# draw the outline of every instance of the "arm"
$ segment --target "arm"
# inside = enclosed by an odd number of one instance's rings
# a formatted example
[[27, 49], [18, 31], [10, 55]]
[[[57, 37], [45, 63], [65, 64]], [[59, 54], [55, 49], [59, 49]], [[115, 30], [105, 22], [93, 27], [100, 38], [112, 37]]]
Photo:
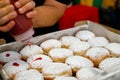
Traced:
[[[11, 5], [9, 0], [0, 0], [0, 31], [6, 32], [10, 29], [13, 28], [11, 27], [15, 25], [15, 22], [11, 19], [14, 19], [17, 15], [17, 14], [14, 10], [14, 9], [13, 5]], [[8, 21], [9, 21], [9, 22], [8, 23]], [[6, 23], [8, 24], [5, 24]]]
[[67, 5], [61, 3], [55, 0], [46, 0], [43, 6], [36, 7], [35, 9], [37, 13], [35, 17], [33, 19], [33, 23], [35, 28], [42, 27], [46, 27], [54, 25], [61, 17], [64, 13], [64, 12], [67, 7]]

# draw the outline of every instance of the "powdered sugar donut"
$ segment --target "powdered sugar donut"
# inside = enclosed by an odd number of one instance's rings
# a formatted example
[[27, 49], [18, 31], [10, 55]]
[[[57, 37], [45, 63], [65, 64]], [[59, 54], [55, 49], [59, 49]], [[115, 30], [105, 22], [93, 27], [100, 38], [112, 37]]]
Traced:
[[110, 43], [108, 44], [104, 47], [110, 51], [112, 56], [117, 57], [119, 57], [120, 55], [120, 44], [118, 43]]
[[120, 59], [118, 58], [106, 58], [108, 59], [104, 59], [104, 60], [100, 62], [99, 67], [101, 70], [108, 72], [112, 69], [119, 65], [120, 65]]
[[79, 80], [75, 77], [67, 76], [59, 76], [54, 79], [55, 80]]
[[89, 39], [88, 40], [88, 41], [91, 45], [93, 47], [103, 47], [110, 42], [104, 37], [94, 37]]
[[50, 63], [53, 62], [51, 58], [49, 56], [41, 54], [35, 54], [33, 55], [27, 59], [27, 61], [30, 65], [31, 67], [40, 71], [41, 71], [41, 70], [45, 65]]
[[23, 71], [29, 69], [30, 67], [27, 62], [26, 62], [22, 60], [14, 60], [10, 61], [3, 66], [3, 68], [6, 72], [10, 78], [13, 78], [16, 74], [17, 73], [21, 71]]
[[89, 43], [88, 42], [80, 41], [82, 42], [74, 43], [73, 44], [69, 46], [69, 49], [73, 51], [74, 53], [74, 55], [84, 55], [87, 50], [91, 47]]
[[22, 58], [26, 60], [27, 58], [34, 54], [40, 54], [44, 53], [42, 49], [42, 48], [37, 45], [31, 44], [29, 44], [23, 48], [22, 49], [20, 52], [20, 53], [22, 56]]
[[75, 38], [76, 37], [83, 41], [87, 41], [89, 39], [93, 37], [95, 37], [95, 33], [92, 32], [87, 30], [81, 30], [79, 31], [75, 34]]
[[94, 65], [92, 61], [82, 56], [71, 56], [67, 58], [65, 62], [67, 64], [71, 67], [74, 73], [78, 71], [80, 69], [84, 67], [93, 67], [93, 65]]
[[97, 76], [103, 72], [103, 71], [97, 68], [91, 67], [86, 67], [84, 68], [83, 68], [77, 71], [76, 76], [79, 80], [97, 80]]
[[60, 39], [61, 43], [63, 48], [67, 48], [72, 44], [76, 42], [80, 42], [81, 41], [77, 38], [73, 36], [62, 36]]
[[45, 41], [44, 41], [40, 44], [41, 48], [46, 52], [47, 55], [49, 51], [54, 48], [60, 48], [61, 46], [61, 42], [59, 40], [55, 39], [49, 39]]
[[54, 49], [53, 49], [49, 51], [49, 55], [52, 59], [53, 61], [58, 62], [65, 62], [65, 59], [70, 56], [73, 56], [73, 51], [69, 50], [70, 49], [60, 48], [56, 48]]
[[[38, 71], [34, 69], [29, 69], [31, 70], [20, 71], [22, 72], [17, 73], [14, 79], [15, 80], [32, 80], [30, 79], [37, 80], [44, 80], [43, 75]], [[24, 76], [24, 77], [23, 78], [23, 76]]]
[[63, 63], [59, 63], [55, 62], [57, 63], [51, 63], [47, 65], [44, 67], [43, 66], [42, 73], [45, 78], [45, 80], [52, 80], [57, 76], [71, 76], [72, 74], [71, 68], [65, 64]]
[[91, 60], [93, 61], [95, 67], [97, 67], [102, 60], [109, 57], [110, 55], [109, 51], [107, 49], [100, 47], [94, 47], [90, 49], [85, 53], [85, 57], [86, 57]]
[[21, 56], [18, 52], [14, 51], [5, 51], [1, 53], [0, 54], [0, 63], [3, 64], [4, 64], [12, 60], [21, 59]]

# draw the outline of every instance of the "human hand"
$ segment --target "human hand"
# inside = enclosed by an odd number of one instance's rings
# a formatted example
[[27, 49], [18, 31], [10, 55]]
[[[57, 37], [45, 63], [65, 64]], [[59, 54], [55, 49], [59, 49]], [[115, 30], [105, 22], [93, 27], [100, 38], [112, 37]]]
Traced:
[[34, 9], [35, 5], [34, 1], [32, 0], [20, 0], [14, 3], [14, 5], [13, 7], [12, 3], [11, 5], [9, 0], [3, 0], [1, 1], [0, 2], [0, 31], [5, 32], [10, 31], [8, 30], [12, 29], [15, 24], [14, 20], [13, 20], [17, 15], [17, 14], [14, 7], [15, 6], [17, 9], [18, 7], [18, 11], [21, 15], [22, 14], [26, 13], [27, 18], [33, 18], [35, 16], [36, 12]]
[[33, 18], [35, 16], [36, 12], [34, 9], [35, 7], [35, 2], [32, 0], [18, 0], [18, 1], [14, 3], [16, 4], [14, 4], [17, 9], [18, 7], [18, 11], [21, 15], [22, 14], [26, 13], [27, 18]]
[[17, 15], [16, 11], [13, 9], [15, 9], [13, 5], [11, 5], [9, 0], [0, 0], [0, 31], [5, 32], [10, 31], [8, 30], [12, 29], [15, 24], [15, 22], [11, 19], [14, 19]]

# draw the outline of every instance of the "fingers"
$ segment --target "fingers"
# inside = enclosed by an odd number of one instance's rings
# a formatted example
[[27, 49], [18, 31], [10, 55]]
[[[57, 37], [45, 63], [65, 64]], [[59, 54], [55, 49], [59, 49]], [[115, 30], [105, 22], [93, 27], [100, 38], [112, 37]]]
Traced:
[[34, 1], [31, 1], [25, 5], [18, 10], [20, 13], [24, 13], [31, 10], [35, 7], [35, 5]]
[[36, 14], [37, 12], [34, 10], [31, 11], [26, 14], [27, 18], [33, 18]]
[[[27, 3], [31, 2], [33, 0], [20, 0], [16, 2], [15, 5], [17, 8], [19, 8]], [[16, 5], [18, 3], [20, 5]]]
[[8, 0], [0, 0], [0, 8], [1, 8], [11, 3], [10, 2], [9, 0]]
[[35, 2], [32, 0], [20, 0], [15, 3], [15, 7], [20, 8], [18, 9], [19, 13], [21, 13], [22, 14], [33, 9], [35, 6]]
[[2, 25], [9, 21], [10, 20], [14, 19], [17, 15], [18, 14], [14, 11], [11, 11], [11, 12], [4, 16], [0, 18], [0, 25]]
[[8, 32], [11, 28], [12, 29], [15, 24], [15, 22], [13, 21], [8, 22], [6, 25], [3, 26], [0, 26], [0, 31], [4, 32]]
[[14, 10], [14, 6], [13, 5], [10, 5], [6, 6], [0, 9], [0, 18], [3, 16], [7, 15], [9, 12]]
[[[14, 18], [17, 16], [17, 13], [14, 11], [14, 6], [10, 4], [10, 1], [9, 0], [0, 0], [0, 31], [5, 32], [9, 31], [15, 25], [15, 22], [14, 21], [9, 21], [10, 20]], [[5, 24], [6, 22], [7, 24]], [[9, 21], [9, 22], [8, 21]], [[7, 22], [8, 22], [8, 23]]]

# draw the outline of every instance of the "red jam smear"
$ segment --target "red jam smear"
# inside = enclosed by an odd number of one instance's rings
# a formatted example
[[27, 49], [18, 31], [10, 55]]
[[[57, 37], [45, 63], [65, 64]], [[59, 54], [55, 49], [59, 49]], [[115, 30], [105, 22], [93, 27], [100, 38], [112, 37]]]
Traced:
[[6, 57], [9, 57], [11, 55], [8, 53], [7, 52]]
[[19, 66], [19, 64], [15, 62], [14, 61], [13, 66]]
[[33, 61], [42, 60], [42, 57], [38, 57], [40, 58], [37, 58]]

